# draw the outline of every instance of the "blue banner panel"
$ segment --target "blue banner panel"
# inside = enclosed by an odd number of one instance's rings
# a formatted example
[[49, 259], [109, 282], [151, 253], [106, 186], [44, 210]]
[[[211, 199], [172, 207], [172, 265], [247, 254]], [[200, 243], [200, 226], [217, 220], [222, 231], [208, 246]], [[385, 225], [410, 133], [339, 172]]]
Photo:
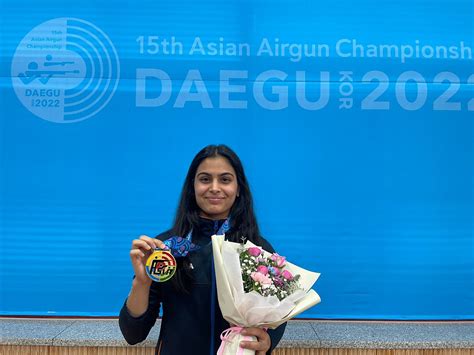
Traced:
[[474, 319], [474, 2], [470, 0], [443, 1], [403, 0], [396, 2], [352, 1], [324, 2], [296, 0], [163, 1], [69, 2], [47, 0], [40, 2], [2, 0], [0, 10], [0, 315], [57, 315], [116, 316], [130, 288], [133, 274], [128, 255], [132, 240], [141, 234], [156, 235], [170, 227], [187, 169], [194, 155], [207, 144], [226, 143], [240, 155], [250, 181], [262, 234], [290, 261], [322, 274], [315, 286], [323, 301], [300, 317], [336, 319]]

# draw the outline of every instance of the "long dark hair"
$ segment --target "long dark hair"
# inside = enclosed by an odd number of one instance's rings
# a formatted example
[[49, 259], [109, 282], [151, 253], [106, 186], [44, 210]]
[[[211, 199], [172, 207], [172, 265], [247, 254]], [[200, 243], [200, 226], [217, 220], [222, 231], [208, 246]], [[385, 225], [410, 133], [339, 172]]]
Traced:
[[236, 172], [237, 182], [239, 189], [239, 197], [237, 197], [230, 211], [231, 228], [227, 234], [227, 239], [232, 241], [239, 242], [242, 237], [246, 238], [256, 244], [260, 242], [260, 235], [257, 220], [254, 212], [253, 201], [248, 182], [241, 161], [237, 155], [232, 149], [225, 145], [208, 145], [198, 152], [192, 161], [188, 170], [182, 190], [172, 230], [175, 235], [184, 236], [192, 229], [198, 227], [200, 209], [196, 201], [194, 187], [194, 179], [199, 165], [207, 158], [223, 157], [229, 162]]
[[[192, 229], [196, 230], [199, 224], [199, 217], [200, 209], [196, 202], [194, 186], [194, 181], [197, 170], [200, 164], [207, 158], [223, 157], [229, 162], [236, 172], [237, 182], [239, 189], [239, 195], [236, 199], [230, 211], [230, 228], [226, 235], [226, 239], [235, 242], [241, 242], [242, 237], [260, 246], [260, 234], [256, 217], [254, 212], [253, 201], [249, 186], [242, 163], [236, 153], [226, 145], [208, 145], [198, 152], [192, 161], [188, 170], [183, 186], [173, 226], [171, 231], [173, 235], [184, 236]], [[189, 293], [189, 284], [191, 276], [189, 274], [189, 262], [188, 257], [177, 259], [178, 265], [178, 269], [175, 275], [172, 279], [172, 284], [178, 292]]]

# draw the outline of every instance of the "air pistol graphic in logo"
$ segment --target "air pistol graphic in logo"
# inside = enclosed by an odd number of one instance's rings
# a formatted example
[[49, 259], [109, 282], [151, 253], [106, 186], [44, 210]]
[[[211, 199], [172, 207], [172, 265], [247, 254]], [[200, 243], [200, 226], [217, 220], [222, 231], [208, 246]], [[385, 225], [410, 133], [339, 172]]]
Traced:
[[37, 116], [46, 120], [58, 123], [68, 123], [81, 121], [94, 116], [110, 101], [118, 85], [120, 73], [119, 61], [115, 48], [107, 35], [95, 25], [80, 19], [70, 18], [57, 18], [40, 24], [31, 30], [23, 39], [18, 46], [13, 58], [11, 70], [13, 87], [18, 98], [27, 109]]

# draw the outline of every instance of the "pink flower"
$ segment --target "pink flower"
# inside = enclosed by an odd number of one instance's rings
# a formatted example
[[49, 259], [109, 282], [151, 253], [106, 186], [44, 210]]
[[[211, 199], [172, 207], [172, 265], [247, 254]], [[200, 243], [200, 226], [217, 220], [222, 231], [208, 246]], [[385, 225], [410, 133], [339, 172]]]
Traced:
[[262, 275], [267, 275], [268, 273], [268, 268], [266, 266], [262, 265], [261, 265], [257, 267], [257, 272], [264, 274]]
[[250, 247], [248, 250], [248, 252], [251, 256], [258, 257], [262, 252], [260, 248], [256, 247]]
[[286, 264], [285, 263], [286, 258], [277, 254], [278, 253], [273, 253], [271, 257], [271, 260], [275, 261], [276, 265], [281, 268], [282, 267]]
[[293, 279], [293, 275], [287, 270], [283, 270], [282, 275], [285, 279], [290, 280], [292, 280]]
[[271, 279], [267, 276], [259, 272], [252, 272], [250, 276], [254, 281], [258, 282], [263, 285], [272, 283]]

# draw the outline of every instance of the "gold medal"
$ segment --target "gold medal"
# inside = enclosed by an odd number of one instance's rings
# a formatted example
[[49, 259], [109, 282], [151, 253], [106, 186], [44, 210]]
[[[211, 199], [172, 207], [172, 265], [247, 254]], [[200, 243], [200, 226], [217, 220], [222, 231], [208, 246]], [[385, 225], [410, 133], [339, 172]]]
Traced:
[[164, 282], [169, 280], [174, 275], [177, 266], [176, 261], [174, 257], [171, 252], [167, 250], [155, 249], [155, 251], [151, 254], [147, 260], [146, 265], [146, 271], [148, 275], [153, 281], [158, 282]]

